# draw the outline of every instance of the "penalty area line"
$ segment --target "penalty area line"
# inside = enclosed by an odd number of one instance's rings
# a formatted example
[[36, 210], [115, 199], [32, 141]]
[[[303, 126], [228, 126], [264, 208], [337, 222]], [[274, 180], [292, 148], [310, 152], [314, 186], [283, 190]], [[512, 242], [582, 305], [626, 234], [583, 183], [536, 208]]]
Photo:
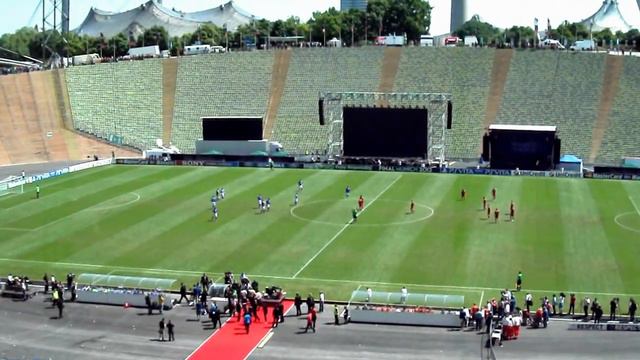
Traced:
[[640, 214], [640, 209], [635, 202], [631, 196], [628, 196], [629, 199], [631, 203], [636, 211], [639, 216]]
[[[291, 279], [294, 279], [312, 262], [334, 241], [353, 223], [353, 219], [351, 219], [323, 246], [293, 275]], [[389, 189], [403, 176], [401, 175], [396, 178], [388, 185], [365, 206], [359, 214], [363, 214], [367, 209], [371, 205], [377, 200]]]

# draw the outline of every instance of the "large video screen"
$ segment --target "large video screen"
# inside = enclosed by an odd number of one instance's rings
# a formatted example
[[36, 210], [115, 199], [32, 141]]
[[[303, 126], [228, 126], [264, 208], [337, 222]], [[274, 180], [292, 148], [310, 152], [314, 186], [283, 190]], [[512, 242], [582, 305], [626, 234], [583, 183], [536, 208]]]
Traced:
[[343, 152], [345, 156], [354, 157], [414, 158], [426, 158], [427, 146], [427, 134], [428, 114], [426, 109], [373, 108], [345, 107], [343, 111]]
[[220, 117], [214, 118], [202, 118], [203, 140], [222, 141], [258, 140], [262, 140], [263, 122], [261, 117], [230, 117], [228, 118]]
[[491, 168], [510, 169], [519, 168], [523, 170], [547, 170], [553, 167], [554, 150], [555, 140], [555, 132], [549, 131], [527, 131], [505, 130], [492, 130], [490, 139], [491, 149]]

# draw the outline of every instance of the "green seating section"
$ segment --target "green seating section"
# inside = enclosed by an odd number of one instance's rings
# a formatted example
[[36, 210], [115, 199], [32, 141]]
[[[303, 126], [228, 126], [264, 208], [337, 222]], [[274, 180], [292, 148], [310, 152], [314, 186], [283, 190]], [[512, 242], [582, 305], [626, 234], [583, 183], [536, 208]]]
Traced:
[[640, 136], [640, 127], [638, 123], [640, 119], [640, 103], [639, 99], [640, 89], [640, 59], [636, 57], [626, 57], [624, 60], [623, 71], [620, 78], [619, 88], [609, 117], [610, 125], [605, 133], [600, 151], [595, 162], [619, 164], [622, 157], [640, 157], [640, 148], [639, 144]]
[[446, 156], [450, 159], [477, 159], [480, 153], [484, 117], [491, 78], [494, 50], [490, 49], [462, 48], [416, 48], [404, 48], [399, 70], [395, 82], [395, 92], [448, 93], [452, 93], [453, 111], [453, 124], [452, 129], [447, 131]]
[[248, 53], [237, 53], [202, 55], [181, 58], [178, 67], [178, 77], [176, 85], [176, 93], [174, 115], [172, 126], [172, 143], [184, 152], [195, 152], [195, 141], [202, 138], [201, 118], [208, 116], [264, 116], [268, 102], [273, 62], [273, 52], [256, 51]]
[[383, 56], [383, 48], [371, 48], [343, 49], [295, 49], [292, 54], [287, 81], [281, 101], [273, 132], [273, 139], [282, 143], [286, 151], [290, 153], [322, 153], [326, 150], [329, 126], [320, 126], [318, 114], [318, 96], [321, 91], [345, 92], [356, 91], [372, 92], [377, 90], [380, 80], [380, 72]]
[[562, 141], [562, 153], [576, 155], [585, 159], [590, 155], [592, 134], [596, 119], [600, 100], [605, 62], [605, 55], [548, 51], [518, 51], [513, 57], [496, 123], [502, 124], [547, 125], [557, 126], [559, 136]]
[[162, 138], [162, 69], [160, 60], [135, 61], [71, 67], [66, 70], [66, 76], [74, 127], [78, 130], [86, 132], [107, 140], [117, 139], [123, 143], [145, 151], [155, 143], [155, 139]]

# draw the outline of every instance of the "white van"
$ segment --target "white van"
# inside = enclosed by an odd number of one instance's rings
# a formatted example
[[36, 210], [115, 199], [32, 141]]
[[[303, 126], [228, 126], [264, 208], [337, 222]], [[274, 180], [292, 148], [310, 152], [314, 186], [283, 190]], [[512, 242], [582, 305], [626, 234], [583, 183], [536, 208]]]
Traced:
[[583, 51], [594, 50], [596, 49], [595, 42], [592, 40], [579, 40], [574, 43], [570, 48], [570, 50], [575, 51]]
[[423, 47], [430, 47], [434, 46], [434, 37], [430, 35], [421, 35], [420, 38], [420, 46]]

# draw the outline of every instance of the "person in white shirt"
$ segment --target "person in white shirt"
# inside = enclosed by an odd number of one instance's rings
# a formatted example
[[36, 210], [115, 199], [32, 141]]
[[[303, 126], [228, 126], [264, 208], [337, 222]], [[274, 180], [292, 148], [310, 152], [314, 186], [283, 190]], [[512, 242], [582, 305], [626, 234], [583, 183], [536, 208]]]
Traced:
[[366, 301], [369, 302], [371, 302], [372, 296], [372, 290], [371, 288], [367, 288], [367, 297]]
[[319, 312], [323, 312], [324, 308], [325, 299], [325, 295], [324, 292], [320, 292], [319, 297]]
[[403, 286], [401, 290], [401, 303], [404, 304], [406, 303], [406, 301], [408, 293], [407, 288]]

